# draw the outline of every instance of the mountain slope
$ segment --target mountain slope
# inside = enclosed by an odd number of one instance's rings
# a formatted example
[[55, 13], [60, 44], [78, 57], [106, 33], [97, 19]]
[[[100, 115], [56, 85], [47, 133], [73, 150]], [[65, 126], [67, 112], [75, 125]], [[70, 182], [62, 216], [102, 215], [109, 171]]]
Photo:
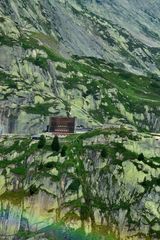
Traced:
[[106, 60], [115, 62], [122, 66], [124, 65], [128, 69], [138, 71], [151, 71], [159, 74], [159, 51], [160, 36], [158, 11], [160, 7], [158, 1], [154, 1], [151, 6], [150, 1], [138, 3], [137, 1], [85, 1], [77, 1], [73, 0], [67, 1], [62, 1], [58, 0], [54, 1], [49, 0], [43, 1], [14, 1], [10, 0], [8, 1], [1, 1], [0, 6], [3, 12], [11, 17], [21, 27], [30, 31], [41, 31], [56, 36], [60, 43], [60, 50], [64, 53], [79, 55], [84, 55], [105, 58]]
[[[69, 240], [106, 240], [110, 239], [115, 240], [159, 240], [159, 234], [160, 213], [159, 208], [159, 196], [160, 152], [157, 141], [153, 137], [148, 134], [142, 134], [122, 128], [96, 130], [85, 134], [70, 136], [61, 142], [61, 147], [65, 145], [65, 154], [51, 151], [51, 144], [52, 140], [48, 139], [46, 145], [41, 149], [37, 148], [37, 143], [28, 138], [17, 139], [15, 136], [2, 139], [1, 137], [0, 148], [1, 159], [0, 164], [0, 203], [1, 201], [0, 233], [2, 237], [10, 239], [22, 240], [31, 239], [38, 240], [42, 239]], [[88, 233], [92, 232], [96, 234], [86, 237], [78, 228], [84, 229]], [[66, 227], [59, 225], [59, 223], [65, 223]], [[143, 151], [144, 155], [138, 155]], [[73, 229], [78, 230], [73, 233]]]
[[[139, 1], [133, 0], [85, 0], [0, 0], [0, 204], [0, 238], [10, 240], [38, 240], [42, 239], [71, 240], [158, 240], [160, 232], [159, 184], [160, 164], [159, 134], [143, 133], [145, 132], [160, 132], [160, 114], [159, 33], [159, 2], [146, 0]], [[57, 153], [51, 148], [52, 138], [47, 137], [46, 144], [40, 148], [36, 141], [31, 138], [31, 134], [41, 133], [46, 129], [49, 122], [49, 116], [76, 116], [78, 125], [82, 124], [96, 129], [84, 134], [74, 134], [60, 140], [60, 149]]]
[[[28, 30], [22, 26], [28, 19], [18, 15], [19, 11], [24, 17], [27, 8], [27, 15], [30, 10], [40, 12], [36, 8], [43, 7], [35, 2], [30, 3], [27, 1], [25, 9], [23, 5], [18, 6], [23, 2], [14, 2], [10, 1], [12, 12], [9, 17], [1, 13], [1, 20], [0, 24], [1, 34], [0, 40], [1, 40], [0, 50], [1, 54], [0, 63], [1, 95], [1, 131], [4, 133], [10, 132], [25, 133], [34, 133], [46, 129], [49, 121], [48, 117], [51, 115], [63, 115], [70, 114], [77, 117], [80, 122], [86, 125], [97, 125], [121, 120], [128, 123], [145, 130], [156, 131], [160, 130], [159, 107], [159, 82], [158, 77], [154, 76], [147, 77], [139, 76], [121, 70], [112, 64], [109, 64], [104, 60], [91, 57], [85, 57], [72, 56], [72, 59], [67, 53], [67, 47], [62, 40], [52, 34], [46, 33], [45, 20], [41, 22], [38, 14], [33, 15], [30, 25], [32, 28]], [[64, 31], [64, 26], [60, 24], [61, 30], [69, 36], [71, 30]], [[4, 10], [9, 14], [5, 8], [6, 3], [2, 1]], [[79, 40], [83, 46], [84, 39], [82, 34], [82, 39]], [[76, 41], [75, 48], [79, 51], [78, 43]], [[55, 2], [55, 6], [61, 3]], [[47, 2], [42, 2], [46, 6]], [[11, 16], [15, 18], [14, 22]], [[62, 4], [63, 10], [65, 6]], [[71, 11], [66, 7], [67, 11]], [[90, 42], [87, 39], [89, 46]], [[91, 44], [91, 49], [94, 45]]]

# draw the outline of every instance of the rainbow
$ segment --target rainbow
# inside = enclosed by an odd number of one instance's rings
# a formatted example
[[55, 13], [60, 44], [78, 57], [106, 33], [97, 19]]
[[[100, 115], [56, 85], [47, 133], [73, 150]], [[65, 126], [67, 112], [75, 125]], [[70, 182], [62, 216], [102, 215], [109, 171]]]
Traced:
[[[98, 234], [94, 233], [90, 234], [86, 234], [83, 229], [78, 229], [76, 230], [66, 225], [65, 222], [54, 223], [49, 219], [44, 219], [43, 217], [36, 215], [38, 216], [30, 216], [30, 214], [22, 210], [22, 206], [14, 206], [11, 204], [10, 206], [5, 204], [4, 203], [5, 207], [4, 209], [3, 202], [1, 200], [0, 222], [0, 240], [3, 237], [8, 240], [13, 239], [13, 237], [19, 234], [27, 236], [27, 233], [30, 234], [33, 232], [33, 234], [42, 234], [44, 233], [50, 240], [53, 237], [58, 240], [97, 240], [101, 239], [110, 240], [114, 240], [116, 239], [110, 236], [103, 237]], [[20, 233], [20, 225], [21, 227], [22, 215], [25, 220], [23, 220], [25, 223], [25, 227], [28, 228]], [[31, 229], [29, 233], [29, 231], [30, 227]]]

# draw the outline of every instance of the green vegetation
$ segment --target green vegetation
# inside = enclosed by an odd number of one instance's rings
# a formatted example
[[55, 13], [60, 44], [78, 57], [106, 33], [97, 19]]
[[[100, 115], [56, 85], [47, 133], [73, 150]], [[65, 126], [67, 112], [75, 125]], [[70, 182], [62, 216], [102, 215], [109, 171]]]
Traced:
[[160, 157], [155, 157], [151, 159], [151, 161], [156, 163], [160, 163]]
[[[9, 153], [12, 153], [10, 152], [15, 151], [19, 153], [25, 150], [25, 146], [28, 150], [28, 146], [31, 141], [31, 139], [27, 138], [22, 140], [15, 139], [13, 140], [11, 145], [7, 146], [6, 146], [2, 144], [6, 141], [5, 139], [3, 143], [2, 141], [0, 144], [0, 153], [6, 155]], [[9, 139], [8, 140], [9, 142]]]
[[20, 239], [25, 239], [34, 237], [36, 234], [32, 232], [23, 230], [22, 230], [18, 231], [18, 233], [16, 235], [17, 238]]
[[11, 75], [4, 72], [0, 71], [0, 85], [7, 86], [12, 89], [17, 89], [17, 85], [15, 77]]
[[15, 174], [16, 175], [20, 175], [25, 177], [27, 169], [25, 168], [27, 167], [21, 167], [23, 166], [19, 167], [16, 168], [12, 169], [11, 168], [11, 172]]
[[54, 103], [38, 103], [32, 106], [26, 106], [22, 108], [26, 113], [31, 114], [37, 114], [45, 116], [48, 116], [50, 113], [48, 109], [50, 108], [48, 107], [53, 107], [54, 105]]
[[[155, 88], [154, 84], [155, 80], [151, 80], [145, 77], [141, 76], [137, 76], [131, 73], [128, 73], [119, 69], [115, 69], [113, 66], [109, 65], [107, 66], [105, 62], [100, 59], [90, 58], [84, 58], [87, 63], [89, 63], [89, 66], [88, 64], [84, 64], [77, 62], [77, 58], [76, 60], [67, 60], [63, 58], [58, 56], [58, 53], [55, 53], [51, 51], [51, 49], [45, 46], [40, 46], [37, 41], [38, 37], [34, 38], [34, 34], [28, 39], [23, 38], [21, 41], [23, 42], [23, 47], [26, 48], [35, 48], [42, 49], [47, 53], [49, 58], [54, 61], [64, 62], [67, 64], [66, 68], [63, 68], [59, 66], [58, 65], [57, 70], [62, 71], [68, 73], [72, 71], [76, 74], [79, 72], [83, 73], [85, 77], [90, 75], [97, 76], [101, 76], [106, 81], [102, 83], [106, 85], [107, 88], [106, 80], [114, 82], [116, 84], [119, 90], [123, 91], [124, 95], [126, 95], [126, 90], [124, 93], [124, 87], [126, 88], [127, 86], [127, 94], [130, 94], [130, 96], [134, 101], [135, 99], [137, 94], [141, 93], [143, 94], [142, 98], [144, 98], [144, 100], [148, 98], [146, 94], [144, 94], [145, 89], [148, 93], [148, 86], [150, 86], [152, 91], [152, 95], [153, 97], [154, 90], [157, 86], [157, 84]], [[128, 81], [129, 85], [126, 84], [126, 80]], [[81, 81], [83, 85], [83, 77]], [[107, 69], [103, 72], [102, 69]], [[114, 85], [110, 82], [111, 85], [113, 86]], [[138, 96], [137, 96], [139, 100], [140, 100]], [[105, 68], [108, 67], [108, 69]], [[41, 61], [40, 64], [41, 66]]]
[[57, 163], [53, 162], [46, 162], [48, 163], [44, 164], [44, 167], [47, 169], [57, 168]]
[[16, 40], [6, 35], [0, 35], [0, 47], [2, 45], [6, 45], [11, 47], [17, 43]]
[[20, 205], [24, 199], [27, 195], [27, 192], [23, 189], [18, 189], [20, 190], [12, 191], [7, 191], [3, 193], [0, 197], [0, 199], [1, 201], [6, 200], [7, 200], [14, 204], [15, 205]]
[[[87, 92], [82, 94], [85, 97], [90, 95], [97, 99], [96, 93], [104, 96], [101, 100], [101, 102], [98, 109], [89, 111], [89, 114], [94, 118], [100, 122], [103, 123], [106, 117], [107, 116], [120, 118], [124, 115], [122, 114], [117, 107], [118, 100], [124, 107], [124, 109], [130, 113], [144, 113], [144, 105], [147, 105], [151, 107], [156, 106], [156, 115], [158, 112], [158, 106], [160, 102], [157, 92], [160, 86], [156, 84], [157, 80], [152, 78], [142, 76], [138, 76], [113, 67], [106, 64], [106, 63], [99, 60], [89, 59], [83, 58], [88, 64], [83, 64], [72, 61], [68, 62], [65, 69], [59, 66], [57, 68], [59, 71], [67, 73], [71, 72], [74, 73], [72, 77], [66, 78], [64, 80], [65, 87], [68, 89], [78, 88], [79, 84], [83, 85], [87, 87]], [[117, 91], [110, 96], [106, 93], [107, 89], [114, 89]], [[77, 74], [78, 72], [82, 73], [84, 77], [78, 77]], [[97, 81], [94, 77], [99, 77], [102, 79]], [[130, 122], [130, 119], [126, 119], [127, 115], [124, 117], [126, 121]], [[94, 81], [92, 78], [93, 75]], [[107, 106], [104, 104], [107, 103]]]
[[101, 156], [102, 158], [106, 158], [107, 156], [107, 151], [105, 147], [104, 147], [101, 152]]
[[[114, 239], [114, 233], [109, 226], [103, 225], [96, 225], [96, 218], [95, 211], [100, 211], [101, 214], [106, 214], [106, 216], [111, 216], [112, 212], [116, 213], [120, 210], [129, 210], [131, 206], [132, 202], [127, 202], [123, 199], [119, 199], [124, 189], [123, 184], [125, 177], [121, 178], [129, 170], [122, 167], [132, 162], [136, 167], [138, 171], [142, 171], [137, 160], [139, 155], [126, 149], [121, 141], [117, 143], [117, 138], [121, 137], [125, 138], [127, 134], [129, 141], [134, 141], [139, 140], [139, 136], [132, 135], [132, 131], [121, 128], [117, 129], [109, 128], [107, 129], [99, 129], [83, 134], [71, 135], [62, 140], [62, 148], [56, 135], [52, 142], [51, 139], [45, 139], [45, 146], [44, 143], [44, 138], [40, 139], [38, 143], [34, 143], [29, 139], [14, 140], [8, 139], [4, 141], [0, 148], [1, 154], [8, 158], [14, 147], [17, 149], [18, 156], [10, 160], [4, 159], [0, 161], [0, 166], [3, 170], [2, 175], [5, 181], [6, 191], [0, 196], [0, 200], [4, 201], [6, 200], [16, 205], [21, 205], [27, 199], [39, 193], [39, 191], [44, 192], [54, 199], [57, 199], [56, 192], [52, 192], [51, 188], [46, 188], [45, 181], [61, 189], [62, 196], [72, 196], [65, 201], [59, 202], [60, 206], [56, 211], [63, 209], [66, 213], [62, 220], [68, 222], [72, 220], [77, 221], [81, 220], [81, 227], [84, 228], [86, 222], [91, 222], [92, 231], [95, 232], [94, 238], [98, 240], [98, 236], [109, 236], [105, 239]], [[150, 191], [155, 186], [159, 185], [159, 181], [158, 177], [152, 177], [152, 179], [142, 181], [138, 184], [143, 187], [145, 192]], [[123, 179], [119, 182], [122, 184], [118, 190], [116, 199], [109, 203], [109, 191], [108, 186], [114, 187], [117, 183], [118, 179]], [[142, 161], [144, 165], [158, 170], [158, 159], [148, 159], [145, 157]], [[9, 176], [19, 180], [19, 189], [7, 190]], [[105, 181], [102, 191], [106, 191], [105, 198], [95, 193]], [[142, 193], [138, 194], [135, 190], [133, 193], [137, 201], [142, 197]], [[90, 140], [95, 136], [95, 143]], [[26, 179], [31, 182], [26, 184]], [[103, 142], [99, 142], [102, 136]], [[37, 146], [41, 143], [41, 149]], [[23, 192], [21, 186], [25, 186]], [[50, 213], [55, 210], [53, 208]], [[22, 232], [18, 234], [24, 234]], [[110, 237], [108, 234], [110, 231]], [[113, 221], [115, 220], [113, 216]], [[104, 142], [105, 137], [106, 141]]]
[[68, 145], [63, 145], [62, 149], [61, 150], [61, 157], [65, 157], [66, 156], [67, 146]]
[[140, 153], [138, 156], [138, 160], [140, 161], [144, 161], [145, 157], [144, 157], [143, 153]]
[[[37, 228], [46, 220], [66, 221], [68, 230], [68, 225], [72, 224], [77, 227], [81, 224], [80, 228], [71, 234], [77, 240], [83, 239], [90, 240], [115, 240], [120, 234], [118, 230], [119, 224], [118, 219], [123, 218], [124, 229], [139, 229], [145, 225], [145, 232], [149, 227], [149, 238], [155, 238], [160, 233], [151, 228], [158, 222], [158, 206], [154, 206], [158, 197], [160, 183], [158, 174], [160, 161], [159, 157], [148, 158], [146, 153], [147, 139], [135, 149], [141, 139], [141, 135], [132, 129], [128, 130], [124, 127], [110, 128], [103, 129], [99, 128], [84, 134], [76, 134], [70, 135], [64, 139], [60, 139], [56, 136], [49, 140], [42, 135], [38, 142], [32, 141], [30, 137], [18, 140], [18, 136], [9, 136], [1, 140], [0, 145], [1, 197], [2, 217], [14, 217], [10, 212], [13, 204], [22, 208], [23, 215], [20, 220], [20, 230], [15, 238], [20, 239], [32, 238], [34, 234], [25, 231], [25, 225], [23, 221], [30, 209], [29, 203], [33, 201], [36, 206], [32, 211], [34, 215], [42, 214], [40, 221], [33, 226]], [[40, 9], [37, 20], [48, 35], [38, 32], [25, 32], [25, 23], [34, 24], [37, 30], [36, 20], [24, 16], [22, 22], [24, 26], [23, 30], [14, 25], [20, 36], [17, 40], [4, 34], [0, 36], [0, 46], [9, 47], [0, 73], [1, 100], [9, 100], [4, 103], [5, 119], [13, 112], [18, 119], [18, 125], [23, 129], [23, 124], [35, 116], [24, 117], [28, 114], [36, 114], [34, 123], [26, 127], [32, 129], [40, 124], [52, 114], [72, 114], [92, 125], [118, 121], [131, 124], [142, 130], [158, 130], [155, 126], [160, 114], [160, 79], [156, 75], [140, 76], [118, 68], [113, 64], [97, 58], [72, 56], [68, 59], [60, 54], [61, 47], [52, 35], [49, 16], [50, 12], [46, 11], [43, 4], [33, 6], [33, 13]], [[79, 11], [74, 9], [74, 14], [81, 16], [83, 11], [90, 16], [89, 20], [93, 22], [95, 30], [99, 36], [111, 46], [118, 45], [122, 56], [129, 58], [129, 62], [138, 67], [138, 61], [135, 57], [133, 50], [140, 48], [147, 53], [147, 49], [136, 40], [131, 38], [128, 33], [115, 27], [107, 21], [90, 13], [83, 8]], [[151, 55], [154, 51], [157, 57], [156, 64], [159, 65], [160, 59], [156, 52], [158, 48], [152, 48]], [[0, 17], [0, 24], [9, 21], [9, 17], [5, 18]], [[87, 225], [87, 230], [92, 229], [92, 234], [85, 235], [84, 230]], [[11, 64], [7, 67], [7, 57], [11, 53]], [[11, 37], [17, 33], [6, 28]], [[115, 39], [111, 33], [113, 29], [116, 36], [120, 36], [120, 39]], [[22, 1], [24, 10], [28, 5], [27, 1]], [[150, 30], [142, 26], [142, 29], [151, 34]], [[128, 41], [124, 43], [121, 36], [126, 38], [126, 34]], [[158, 156], [156, 148], [153, 156]], [[5, 224], [11, 222], [6, 219]], [[155, 198], [152, 203], [152, 195]], [[4, 227], [10, 230], [10, 226]], [[67, 233], [66, 238], [71, 236]]]
[[40, 149], [44, 148], [46, 144], [46, 139], [44, 135], [41, 135], [39, 140], [37, 148], [38, 147]]
[[74, 192], [78, 192], [79, 188], [81, 184], [79, 179], [77, 178], [78, 179], [74, 179], [73, 181], [69, 186], [67, 190], [68, 191]]
[[5, 22], [5, 18], [4, 17], [0, 17], [0, 23], [4, 23]]
[[51, 147], [52, 149], [52, 151], [57, 152], [61, 151], [60, 150], [60, 148], [59, 139], [57, 135], [53, 138], [53, 139]]
[[[9, 41], [13, 44], [20, 44], [25, 49], [38, 49], [44, 51], [46, 57], [44, 57], [39, 54], [34, 58], [29, 56], [26, 60], [31, 62], [35, 65], [41, 67], [48, 76], [49, 69], [48, 60], [59, 63], [56, 65], [57, 71], [63, 73], [62, 75], [58, 74], [57, 79], [61, 81], [65, 89], [72, 90], [76, 89], [81, 96], [81, 100], [83, 100], [88, 107], [85, 107], [83, 114], [86, 114], [96, 121], [103, 124], [107, 118], [111, 119], [115, 117], [123, 119], [123, 121], [138, 126], [136, 127], [142, 126], [143, 130], [147, 130], [148, 125], [151, 131], [152, 129], [151, 123], [144, 117], [145, 107], [148, 108], [149, 113], [153, 112], [157, 117], [160, 113], [158, 107], [160, 103], [159, 92], [160, 85], [157, 76], [153, 75], [148, 77], [136, 75], [117, 68], [112, 64], [107, 64], [104, 60], [91, 57], [83, 57], [73, 56], [72, 59], [66, 59], [56, 50], [58, 45], [57, 41], [53, 37], [40, 33], [31, 33], [27, 37], [22, 35], [17, 41], [12, 41], [5, 39], [3, 39], [2, 43]], [[72, 105], [68, 100], [68, 95], [64, 96], [60, 95], [56, 104], [45, 101], [45, 103], [33, 104], [29, 106], [21, 107], [29, 114], [37, 114], [47, 116], [50, 114], [49, 107], [58, 105], [58, 101], [62, 102], [68, 107], [67, 112], [70, 112]], [[3, 85], [7, 85], [11, 89], [17, 89], [18, 82], [14, 76], [7, 76], [1, 73], [0, 78]], [[90, 101], [93, 101], [96, 107], [89, 107]], [[26, 90], [30, 89], [29, 85], [25, 83]], [[85, 90], [81, 90], [83, 85], [87, 89]], [[134, 116], [139, 113], [138, 119]], [[6, 92], [5, 98], [8, 97]], [[65, 64], [64, 67], [61, 63]]]
[[30, 186], [29, 189], [29, 195], [32, 196], [33, 196], [33, 195], [38, 193], [39, 190], [34, 184]]
[[39, 38], [39, 36], [35, 33], [31, 33], [33, 34], [27, 37], [29, 38], [27, 38], [23, 36], [22, 35], [20, 39], [19, 37], [19, 42], [21, 43], [23, 48], [26, 49], [37, 49], [44, 50], [47, 54], [49, 59], [53, 61], [61, 62], [62, 61], [63, 63], [64, 59], [63, 57], [62, 57], [55, 51], [46, 45], [40, 45], [38, 40]]
[[47, 60], [47, 58], [39, 56], [35, 57], [37, 58], [30, 57], [25, 59], [28, 61], [34, 64], [35, 64], [35, 65], [47, 70], [48, 65]]

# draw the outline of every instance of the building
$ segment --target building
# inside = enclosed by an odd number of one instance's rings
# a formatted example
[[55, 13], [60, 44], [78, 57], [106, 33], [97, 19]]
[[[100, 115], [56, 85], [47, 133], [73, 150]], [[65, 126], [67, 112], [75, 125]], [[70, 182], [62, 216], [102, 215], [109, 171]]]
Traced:
[[75, 117], [71, 118], [72, 117], [51, 117], [50, 120], [49, 128], [49, 132], [51, 132], [56, 135], [67, 135], [75, 132]]

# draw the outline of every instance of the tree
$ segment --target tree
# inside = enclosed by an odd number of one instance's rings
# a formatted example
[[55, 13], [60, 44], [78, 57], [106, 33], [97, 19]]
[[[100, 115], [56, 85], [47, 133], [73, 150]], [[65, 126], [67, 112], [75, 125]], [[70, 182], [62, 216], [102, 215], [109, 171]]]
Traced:
[[44, 148], [44, 147], [46, 144], [46, 139], [44, 135], [41, 135], [39, 140], [37, 148], [38, 147], [40, 149]]
[[144, 161], [145, 158], [144, 157], [143, 153], [140, 153], [138, 156], [138, 160], [140, 161]]
[[105, 147], [104, 147], [101, 152], [101, 156], [102, 158], [106, 158], [107, 156], [107, 152]]
[[60, 151], [60, 147], [59, 140], [58, 136], [56, 135], [53, 139], [51, 147], [53, 151], [58, 152]]
[[61, 156], [63, 157], [67, 156], [66, 155], [67, 146], [65, 145], [63, 145], [61, 152]]

